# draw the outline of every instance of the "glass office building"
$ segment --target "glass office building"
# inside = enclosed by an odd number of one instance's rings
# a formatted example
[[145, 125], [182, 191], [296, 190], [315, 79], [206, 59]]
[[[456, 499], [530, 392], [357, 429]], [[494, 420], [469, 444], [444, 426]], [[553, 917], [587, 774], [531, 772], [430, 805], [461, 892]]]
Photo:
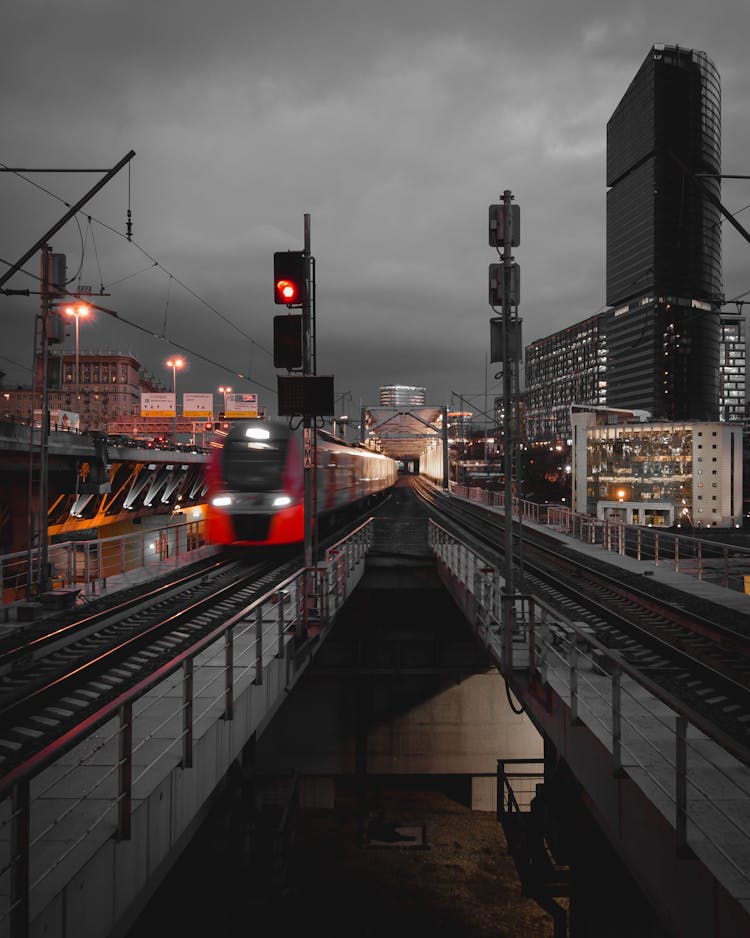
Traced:
[[607, 302], [612, 308], [606, 328], [608, 346], [607, 399], [609, 406], [646, 408], [658, 418], [716, 420], [719, 415], [720, 306], [722, 301], [720, 182], [721, 164], [721, 95], [718, 71], [705, 53], [673, 46], [653, 46], [607, 124]]
[[550, 442], [569, 439], [571, 435], [570, 409], [572, 404], [604, 405], [607, 401], [607, 352], [606, 339], [600, 316], [594, 316], [527, 345], [525, 352], [526, 420], [526, 438], [533, 443]]

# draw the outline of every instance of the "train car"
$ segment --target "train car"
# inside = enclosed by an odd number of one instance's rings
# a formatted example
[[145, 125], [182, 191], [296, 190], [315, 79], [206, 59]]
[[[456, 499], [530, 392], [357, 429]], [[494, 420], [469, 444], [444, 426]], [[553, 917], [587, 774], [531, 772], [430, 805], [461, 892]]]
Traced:
[[[208, 499], [207, 522], [208, 539], [213, 543], [255, 545], [259, 546], [292, 544], [304, 540], [304, 504], [303, 439], [301, 430], [292, 430], [285, 422], [261, 419], [231, 421], [227, 435], [214, 448], [207, 470]], [[322, 431], [317, 431], [317, 502], [319, 522], [325, 522], [346, 508], [372, 501], [386, 493], [397, 481], [396, 462], [360, 445], [350, 445]]]

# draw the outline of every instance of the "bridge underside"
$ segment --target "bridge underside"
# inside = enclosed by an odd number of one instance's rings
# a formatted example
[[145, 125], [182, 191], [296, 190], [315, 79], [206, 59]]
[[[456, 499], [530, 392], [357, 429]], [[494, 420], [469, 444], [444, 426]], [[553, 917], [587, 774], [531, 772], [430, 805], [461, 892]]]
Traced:
[[[107, 461], [98, 463], [93, 453], [89, 459], [50, 452], [49, 463], [48, 531], [50, 539], [123, 521], [202, 504], [206, 494], [204, 471], [205, 460], [201, 462], [185, 459], [184, 454], [161, 452], [150, 454], [141, 453], [138, 459], [123, 458], [112, 454]], [[40, 509], [38, 454], [25, 453], [3, 460], [0, 475], [0, 551], [11, 552], [28, 543], [29, 517], [36, 518]]]

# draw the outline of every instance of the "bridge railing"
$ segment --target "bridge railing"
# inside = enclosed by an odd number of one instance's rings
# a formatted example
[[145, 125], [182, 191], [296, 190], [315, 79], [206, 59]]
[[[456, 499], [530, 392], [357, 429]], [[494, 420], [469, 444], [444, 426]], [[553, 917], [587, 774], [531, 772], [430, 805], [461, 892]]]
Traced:
[[[451, 488], [451, 492], [461, 497], [467, 498], [481, 504], [504, 511], [505, 507], [505, 492], [488, 490], [482, 487], [453, 484]], [[549, 506], [513, 496], [512, 503], [513, 518], [518, 518], [520, 509], [523, 519], [542, 524], [546, 523], [546, 513]]]
[[[209, 747], [208, 764], [199, 766], [199, 741], [217, 721], [237, 729], [230, 735], [238, 752], [257, 725], [289, 690], [309, 661], [310, 643], [305, 641], [305, 571], [300, 569], [180, 653], [66, 730], [64, 735], [25, 762], [0, 772], [0, 936], [28, 938], [30, 924], [61, 891], [60, 866], [70, 862], [78, 870], [104, 844], [112, 841], [122, 853], [125, 868], [132, 859], [133, 820], [136, 809], [173, 771], [179, 774], [172, 789], [193, 793], [196, 811], [211, 792], [205, 779], [210, 768], [222, 774], [237, 755], [227, 744], [219, 747], [227, 763], [219, 770], [217, 747]], [[325, 601], [322, 629], [330, 627], [338, 609], [364, 573], [366, 552], [373, 540], [370, 520], [327, 551], [325, 560], [314, 569]], [[150, 846], [139, 844], [143, 855], [149, 855], [149, 868], [154, 869], [165, 857], [150, 856]]]
[[533, 596], [515, 597], [512, 605], [503, 604], [501, 572], [464, 542], [431, 520], [429, 534], [441, 577], [521, 701], [526, 693], [537, 698], [552, 690], [567, 704], [570, 722], [586, 725], [610, 753], [614, 772], [625, 772], [673, 826], [677, 850], [692, 849], [735, 896], [750, 892], [750, 871], [745, 860], [750, 853], [750, 793], [746, 780], [750, 748], [724, 734], [699, 713], [690, 709], [613, 649], [599, 642], [589, 624], [568, 619], [560, 610]]
[[[179, 557], [206, 543], [205, 520], [199, 519], [111, 537], [79, 541], [68, 541], [49, 545], [47, 578], [50, 591], [80, 587], [83, 597], [94, 594], [106, 584], [107, 578], [131, 572], [146, 567], [156, 567], [165, 560]], [[37, 547], [29, 551], [18, 552], [0, 556], [0, 613], [6, 621], [10, 609], [26, 601], [40, 599], [40, 553]]]
[[[628, 524], [616, 519], [600, 520], [591, 516], [573, 512], [569, 507], [558, 505], [543, 505], [513, 498], [513, 517], [517, 518], [520, 510], [524, 520], [552, 527], [584, 543], [598, 545], [605, 551], [625, 555], [661, 566], [741, 592], [750, 592], [750, 549], [740, 545], [724, 543], [717, 539], [699, 536], [701, 529], [691, 528], [676, 532], [652, 526]], [[505, 500], [503, 492], [491, 492], [481, 488], [456, 485], [451, 488], [455, 494], [503, 512]]]

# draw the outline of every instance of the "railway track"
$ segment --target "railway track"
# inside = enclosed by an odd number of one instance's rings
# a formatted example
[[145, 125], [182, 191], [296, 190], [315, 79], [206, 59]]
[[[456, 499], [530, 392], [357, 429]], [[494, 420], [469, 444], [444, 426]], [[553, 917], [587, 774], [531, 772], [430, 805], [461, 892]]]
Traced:
[[[302, 566], [300, 549], [291, 547], [282, 551], [233, 550], [108, 599], [17, 631], [0, 642], [0, 776], [33, 755], [119, 693], [160, 668]], [[321, 552], [345, 533], [341, 527], [319, 542]], [[355, 527], [362, 519], [357, 515], [345, 528]]]
[[277, 558], [263, 559], [249, 565], [226, 560], [149, 591], [139, 598], [132, 597], [96, 614], [65, 626], [33, 639], [31, 645], [20, 644], [4, 650], [5, 673], [0, 678], [0, 775], [32, 756], [127, 687], [157, 670], [299, 567], [298, 557], [280, 566]]
[[[631, 664], [678, 698], [713, 728], [716, 739], [736, 741], [744, 759], [750, 750], [750, 618], [718, 605], [702, 602], [647, 578], [575, 551], [554, 536], [524, 526], [520, 591], [532, 594], [560, 611], [569, 620], [583, 623], [600, 642], [617, 651]], [[493, 511], [462, 501], [459, 507], [421, 483], [415, 484], [416, 491], [462, 538], [470, 538], [479, 552], [502, 571], [503, 559], [503, 518]], [[518, 549], [519, 537], [514, 535], [514, 553]]]

